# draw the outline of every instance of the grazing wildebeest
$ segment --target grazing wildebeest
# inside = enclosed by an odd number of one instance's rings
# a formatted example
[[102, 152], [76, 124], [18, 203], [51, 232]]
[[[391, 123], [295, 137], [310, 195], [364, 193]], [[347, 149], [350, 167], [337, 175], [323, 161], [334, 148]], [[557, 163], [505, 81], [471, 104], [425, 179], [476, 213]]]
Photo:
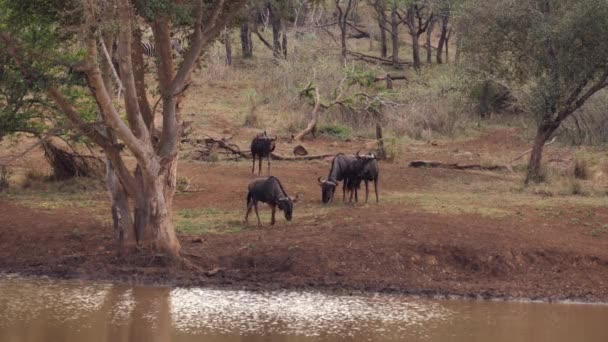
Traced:
[[377, 183], [379, 170], [375, 154], [371, 153], [366, 155], [360, 155], [358, 151], [355, 156], [350, 156], [340, 153], [334, 157], [328, 178], [325, 180], [317, 179], [322, 190], [322, 199], [323, 203], [327, 203], [333, 200], [333, 196], [338, 182], [343, 180], [343, 201], [345, 201], [347, 192], [350, 193], [349, 201], [352, 201], [353, 195], [358, 202], [358, 195], [357, 191], [360, 186], [361, 181], [365, 181], [366, 187], [366, 203], [368, 198], [368, 181], [374, 181], [377, 201], [378, 201], [377, 188]]
[[298, 193], [294, 198], [289, 197], [277, 177], [271, 176], [265, 178], [257, 179], [251, 182], [248, 187], [247, 202], [247, 209], [245, 217], [246, 224], [248, 221], [248, 216], [252, 208], [254, 207], [259, 226], [261, 224], [258, 212], [257, 202], [262, 202], [266, 203], [270, 206], [272, 211], [271, 218], [271, 225], [274, 225], [275, 221], [275, 212], [277, 207], [284, 212], [286, 220], [291, 221], [293, 212], [293, 206], [299, 197]]
[[356, 175], [357, 171], [356, 167], [357, 161], [356, 156], [350, 156], [338, 153], [332, 161], [330, 172], [326, 180], [321, 180], [321, 177], [317, 178], [322, 191], [322, 203], [328, 203], [333, 201], [334, 192], [338, 182], [344, 180], [343, 187], [343, 200], [344, 202], [347, 189], [350, 189], [348, 180]]
[[358, 171], [353, 178], [349, 178], [348, 190], [351, 191], [351, 199], [353, 190], [357, 202], [357, 191], [360, 186], [362, 180], [365, 182], [366, 197], [365, 201], [367, 204], [369, 191], [368, 185], [370, 181], [374, 181], [374, 187], [377, 203], [379, 202], [378, 191], [379, 166], [375, 155], [373, 152], [366, 155], [361, 155], [357, 151], [356, 158], [361, 162], [356, 167]]
[[252, 167], [252, 174], [254, 173], [256, 156], [259, 158], [259, 170], [258, 175], [261, 175], [262, 161], [264, 157], [268, 157], [268, 173], [270, 173], [271, 153], [275, 150], [276, 146], [275, 142], [277, 137], [272, 138], [267, 135], [265, 130], [264, 133], [258, 135], [252, 140], [250, 150], [251, 150], [253, 162]]

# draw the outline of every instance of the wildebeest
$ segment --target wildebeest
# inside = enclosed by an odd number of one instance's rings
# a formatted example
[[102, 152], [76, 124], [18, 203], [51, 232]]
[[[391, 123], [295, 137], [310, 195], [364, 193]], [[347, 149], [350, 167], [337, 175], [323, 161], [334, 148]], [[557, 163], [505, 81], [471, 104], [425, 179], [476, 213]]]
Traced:
[[356, 158], [363, 162], [357, 165], [358, 171], [354, 177], [348, 179], [349, 184], [348, 188], [351, 192], [351, 198], [354, 191], [355, 201], [358, 201], [357, 192], [362, 180], [365, 184], [366, 195], [365, 200], [366, 204], [368, 200], [369, 190], [368, 185], [370, 181], [374, 181], [374, 187], [377, 203], [379, 202], [378, 191], [379, 166], [375, 154], [371, 153], [362, 156], [357, 151]]
[[253, 163], [252, 166], [252, 173], [254, 173], [256, 156], [259, 158], [259, 170], [258, 175], [261, 175], [262, 161], [264, 157], [268, 157], [268, 173], [270, 173], [271, 153], [275, 150], [276, 146], [275, 142], [277, 138], [276, 137], [272, 138], [267, 135], [266, 131], [263, 133], [258, 135], [252, 140], [250, 149], [251, 151]]
[[376, 196], [378, 201], [377, 190], [377, 183], [379, 171], [375, 155], [371, 153], [367, 155], [360, 155], [358, 151], [355, 156], [351, 156], [340, 153], [336, 155], [332, 161], [332, 165], [327, 179], [322, 181], [320, 176], [318, 180], [322, 190], [322, 202], [327, 203], [333, 200], [335, 189], [339, 181], [343, 181], [343, 201], [345, 201], [346, 193], [349, 192], [351, 202], [354, 193], [355, 201], [358, 201], [357, 190], [360, 186], [361, 181], [365, 181], [366, 185], [366, 202], [368, 195], [368, 183], [370, 180], [374, 181], [376, 192]]
[[247, 209], [245, 217], [246, 224], [248, 221], [248, 216], [252, 208], [254, 207], [259, 226], [261, 224], [257, 206], [258, 202], [262, 202], [266, 203], [270, 206], [272, 211], [271, 218], [271, 225], [274, 225], [275, 221], [275, 217], [276, 207], [283, 211], [285, 216], [286, 220], [291, 221], [293, 212], [294, 203], [298, 200], [299, 196], [298, 194], [293, 198], [289, 197], [277, 177], [271, 176], [265, 178], [257, 179], [251, 182], [248, 187], [247, 202]]
[[321, 180], [321, 177], [317, 178], [322, 191], [322, 203], [328, 203], [333, 201], [334, 193], [338, 183], [339, 182], [344, 180], [343, 187], [343, 201], [345, 201], [346, 190], [349, 184], [348, 179], [356, 174], [356, 157], [343, 154], [344, 153], [338, 153], [332, 160], [330, 171], [326, 180]]

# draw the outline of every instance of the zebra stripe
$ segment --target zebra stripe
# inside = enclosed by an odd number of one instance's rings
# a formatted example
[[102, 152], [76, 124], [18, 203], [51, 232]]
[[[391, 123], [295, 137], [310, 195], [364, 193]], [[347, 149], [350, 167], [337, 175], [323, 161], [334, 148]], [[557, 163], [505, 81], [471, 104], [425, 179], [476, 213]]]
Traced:
[[[156, 53], [155, 48], [153, 43], [149, 41], [142, 41], [141, 44], [143, 52], [143, 54], [147, 57], [154, 57]], [[181, 54], [183, 50], [181, 43], [181, 39], [177, 38], [171, 38], [171, 47], [173, 51], [177, 53], [177, 55], [181, 55]]]

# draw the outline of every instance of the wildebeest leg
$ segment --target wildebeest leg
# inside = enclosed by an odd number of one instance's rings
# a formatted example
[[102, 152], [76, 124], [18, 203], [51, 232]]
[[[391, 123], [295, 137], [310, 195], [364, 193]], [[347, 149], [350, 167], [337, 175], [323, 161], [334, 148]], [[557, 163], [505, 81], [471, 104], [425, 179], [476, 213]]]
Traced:
[[257, 219], [258, 223], [258, 227], [259, 225], [260, 227], [261, 223], [258, 211], [258, 207], [257, 202], [253, 202], [255, 203], [253, 204]]
[[366, 194], [365, 201], [367, 204], [368, 200], [368, 184], [369, 182], [366, 178], [365, 182], [365, 186]]
[[247, 203], [247, 209], [245, 217], [245, 221], [248, 225], [248, 217], [250, 213], [253, 206], [253, 201], [251, 201]]
[[267, 171], [270, 176], [271, 157], [271, 153], [269, 153], [268, 158], [268, 171]]
[[346, 191], [348, 180], [346, 179], [344, 179], [343, 184], [343, 202], [345, 202]]
[[254, 154], [252, 154], [252, 174], [254, 174], [255, 165], [256, 155]]
[[353, 190], [354, 192], [355, 202], [358, 202], [358, 184], [356, 184]]
[[275, 223], [275, 218], [276, 206], [274, 205], [270, 205], [271, 207], [271, 225], [274, 225]]
[[262, 164], [263, 156], [261, 155], [260, 154], [258, 162], [259, 168], [259, 170], [258, 175], [261, 176], [261, 172]]
[[374, 179], [374, 186], [375, 190], [376, 200], [377, 204], [379, 202], [378, 193], [378, 179], [376, 179], [378, 178]]

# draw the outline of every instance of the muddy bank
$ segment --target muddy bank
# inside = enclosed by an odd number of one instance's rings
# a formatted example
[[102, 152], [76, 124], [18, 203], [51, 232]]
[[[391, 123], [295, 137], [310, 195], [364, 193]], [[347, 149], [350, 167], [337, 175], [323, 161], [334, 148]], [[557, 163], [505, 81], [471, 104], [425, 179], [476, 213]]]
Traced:
[[374, 291], [424, 295], [453, 295], [480, 298], [508, 297], [557, 300], [608, 301], [608, 251], [603, 240], [593, 243], [580, 239], [531, 238], [529, 234], [518, 233], [507, 221], [493, 222], [501, 228], [489, 230], [486, 222], [464, 215], [453, 217], [449, 222], [435, 215], [393, 210], [404, 217], [388, 216], [366, 219], [365, 209], [354, 215], [358, 224], [346, 225], [328, 220], [308, 223], [301, 226], [283, 226], [255, 228], [234, 234], [207, 234], [199, 236], [185, 235], [180, 237], [187, 259], [198, 268], [170, 265], [162, 255], [137, 254], [123, 260], [114, 254], [113, 240], [108, 228], [70, 211], [48, 213], [37, 211], [5, 201], [0, 202], [0, 272], [29, 275], [183, 286], [224, 286], [253, 289], [315, 289], [337, 291]]

